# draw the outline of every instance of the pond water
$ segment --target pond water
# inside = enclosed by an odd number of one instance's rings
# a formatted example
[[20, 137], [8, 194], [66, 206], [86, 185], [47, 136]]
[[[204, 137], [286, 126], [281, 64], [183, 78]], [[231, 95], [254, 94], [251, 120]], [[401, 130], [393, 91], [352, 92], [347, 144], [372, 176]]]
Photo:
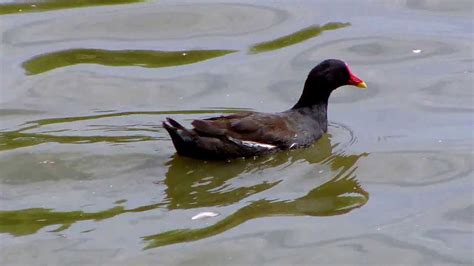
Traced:
[[[431, 264], [473, 264], [474, 232], [473, 174], [474, 164], [473, 2], [469, 0], [449, 1], [434, 0], [292, 1], [102, 1], [57, 1], [1, 1], [0, 6], [1, 39], [0, 144], [0, 265], [204, 265]], [[170, 139], [160, 124], [169, 115], [187, 124], [193, 119], [246, 110], [273, 112], [289, 109], [300, 95], [306, 75], [313, 66], [327, 58], [343, 58], [370, 88], [341, 87], [330, 97], [329, 133], [310, 148], [254, 158], [218, 162], [193, 160], [176, 156]], [[204, 211], [213, 217], [191, 219]]]

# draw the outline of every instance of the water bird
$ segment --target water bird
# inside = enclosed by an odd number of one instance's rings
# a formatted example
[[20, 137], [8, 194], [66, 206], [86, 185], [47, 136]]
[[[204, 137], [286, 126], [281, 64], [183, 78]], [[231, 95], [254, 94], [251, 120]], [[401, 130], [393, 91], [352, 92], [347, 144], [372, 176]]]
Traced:
[[305, 82], [303, 91], [297, 103], [291, 109], [278, 113], [242, 112], [229, 115], [194, 120], [191, 124], [193, 129], [186, 128], [175, 120], [169, 117], [163, 122], [163, 126], [169, 134], [178, 154], [183, 156], [201, 159], [221, 160], [240, 157], [248, 157], [272, 153], [279, 151], [307, 147], [319, 139], [326, 132], [328, 127], [327, 112], [329, 95], [337, 88], [346, 85], [350, 85], [362, 88], [367, 88], [366, 83], [354, 74], [346, 63], [337, 59], [327, 59], [316, 66], [310, 71]]

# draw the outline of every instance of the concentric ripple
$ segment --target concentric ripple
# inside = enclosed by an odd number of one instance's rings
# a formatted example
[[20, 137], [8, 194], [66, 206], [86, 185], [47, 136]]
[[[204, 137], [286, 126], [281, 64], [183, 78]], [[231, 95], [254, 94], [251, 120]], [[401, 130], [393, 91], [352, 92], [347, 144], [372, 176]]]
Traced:
[[[303, 52], [296, 57], [291, 63], [295, 66], [311, 66], [316, 62], [321, 61], [322, 58], [326, 58], [328, 54], [332, 54], [337, 53], [338, 58], [350, 58], [350, 64], [362, 64], [366, 65], [377, 64], [392, 64], [421, 59], [450, 54], [455, 52], [458, 48], [441, 41], [437, 41], [421, 39], [418, 40], [397, 38], [392, 38], [377, 36], [368, 37], [346, 38], [323, 43]], [[419, 53], [413, 53], [417, 49], [421, 49]]]
[[286, 19], [287, 13], [281, 10], [258, 6], [239, 4], [185, 4], [173, 6], [156, 6], [152, 5], [145, 8], [139, 8], [119, 9], [112, 13], [106, 13], [102, 12], [92, 13], [85, 20], [82, 14], [73, 14], [60, 20], [54, 19], [48, 19], [9, 29], [3, 36], [3, 41], [12, 45], [25, 46], [50, 43], [91, 40], [136, 41], [164, 40], [200, 37], [214, 35], [234, 36], [262, 30], [277, 25]]

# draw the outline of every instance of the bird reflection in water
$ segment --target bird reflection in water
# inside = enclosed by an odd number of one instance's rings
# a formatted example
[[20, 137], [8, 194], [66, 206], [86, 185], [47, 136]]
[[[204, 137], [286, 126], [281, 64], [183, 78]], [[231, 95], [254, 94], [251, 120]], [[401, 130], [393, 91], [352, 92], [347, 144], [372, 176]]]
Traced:
[[[261, 197], [212, 225], [197, 229], [179, 229], [142, 237], [147, 242], [145, 249], [202, 239], [222, 233], [252, 219], [273, 216], [329, 216], [343, 214], [362, 206], [368, 201], [369, 195], [360, 185], [356, 178], [357, 161], [368, 154], [348, 155], [335, 151], [338, 144], [331, 144], [330, 136], [326, 135], [310, 148], [278, 153], [254, 159], [237, 159], [230, 162], [213, 161], [205, 162], [177, 156], [167, 163], [169, 167], [165, 181], [166, 187], [166, 205], [168, 209], [186, 209], [223, 206], [236, 203], [254, 195], [277, 187], [282, 181], [293, 177], [285, 176], [272, 181], [262, 181], [258, 173], [270, 169], [277, 168], [298, 167], [299, 162], [316, 167], [329, 166], [332, 176], [329, 181], [318, 185], [302, 196], [291, 199], [269, 199]], [[258, 184], [234, 187], [230, 185], [231, 179], [242, 176], [258, 180]], [[319, 179], [318, 174], [314, 174], [314, 179]]]

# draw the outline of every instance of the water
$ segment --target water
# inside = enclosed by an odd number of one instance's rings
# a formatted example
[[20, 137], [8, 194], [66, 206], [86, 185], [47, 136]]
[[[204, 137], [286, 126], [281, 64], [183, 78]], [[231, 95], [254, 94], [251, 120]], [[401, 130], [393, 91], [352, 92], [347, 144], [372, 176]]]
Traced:
[[[94, 264], [127, 265], [199, 265], [390, 264], [473, 264], [473, 121], [474, 102], [472, 1], [403, 0], [399, 1], [303, 1], [291, 2], [210, 0], [200, 3], [193, 1], [107, 1], [106, 6], [95, 6], [93, 1], [47, 1], [14, 5], [9, 1], [0, 6], [1, 35], [0, 154], [0, 261], [2, 265], [71, 265]], [[207, 162], [178, 157], [160, 123], [168, 115], [188, 124], [192, 119], [245, 110], [282, 111], [296, 103], [308, 70], [327, 57], [346, 60], [354, 72], [368, 83], [368, 91], [346, 86], [339, 89], [330, 98], [329, 133], [311, 147], [262, 157], [219, 162]], [[191, 218], [205, 211], [218, 216], [199, 219]]]

